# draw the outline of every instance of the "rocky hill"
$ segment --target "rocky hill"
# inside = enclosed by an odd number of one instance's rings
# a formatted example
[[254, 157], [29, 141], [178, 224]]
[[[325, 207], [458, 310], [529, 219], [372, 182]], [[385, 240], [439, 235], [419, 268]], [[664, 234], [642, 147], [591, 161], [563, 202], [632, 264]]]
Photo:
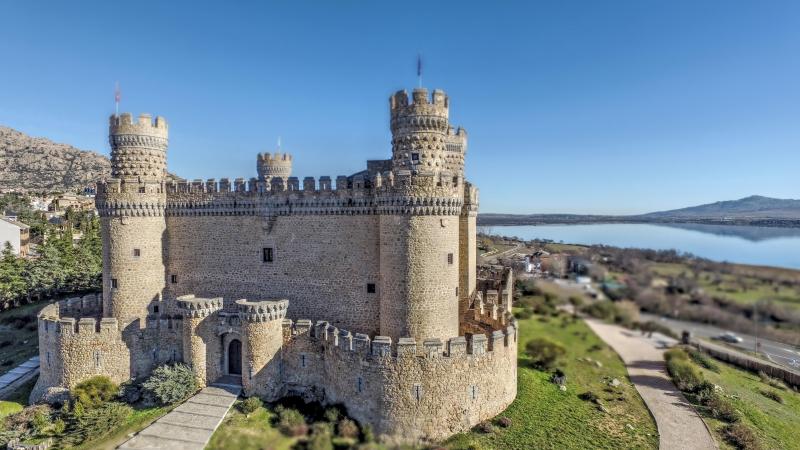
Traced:
[[44, 138], [32, 137], [11, 128], [0, 126], [0, 190], [53, 191], [72, 191], [79, 190], [110, 174], [111, 166], [108, 158], [95, 152], [81, 150], [66, 144], [56, 143]]
[[755, 195], [736, 200], [724, 201], [673, 210], [656, 212], [643, 215], [643, 217], [654, 218], [671, 218], [675, 219], [682, 218], [692, 219], [711, 218], [725, 219], [758, 218], [795, 219], [800, 218], [800, 200], [790, 199], [779, 199]]

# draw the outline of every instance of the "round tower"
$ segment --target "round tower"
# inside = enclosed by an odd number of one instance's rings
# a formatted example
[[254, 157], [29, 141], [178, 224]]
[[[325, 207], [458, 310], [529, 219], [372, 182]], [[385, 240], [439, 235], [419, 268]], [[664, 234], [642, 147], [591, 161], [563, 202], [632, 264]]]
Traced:
[[418, 341], [438, 338], [443, 341], [459, 335], [459, 266], [460, 262], [459, 217], [463, 203], [463, 153], [447, 147], [451, 135], [448, 119], [449, 100], [443, 91], [435, 90], [429, 100], [427, 89], [414, 89], [410, 101], [405, 91], [399, 91], [390, 98], [393, 157], [392, 168], [379, 193], [381, 286], [380, 293], [380, 334], [394, 338], [411, 337]]
[[289, 301], [284, 299], [277, 300], [251, 301], [242, 299], [236, 301], [242, 326], [242, 333], [244, 346], [242, 355], [243, 363], [242, 383], [245, 394], [249, 396], [256, 395], [269, 401], [277, 400], [281, 393], [281, 351], [283, 344], [283, 329], [282, 322], [285, 317]]
[[280, 177], [286, 179], [291, 176], [292, 164], [292, 155], [288, 153], [281, 153], [277, 152], [273, 154], [266, 152], [257, 155], [257, 171], [259, 180], [269, 183], [270, 179], [274, 177]]
[[166, 204], [165, 185], [168, 130], [166, 119], [159, 117], [153, 120], [151, 115], [142, 113], [135, 122], [131, 114], [111, 115], [110, 121], [109, 140], [111, 147], [112, 179], [98, 184], [96, 204], [101, 220], [101, 234], [103, 242], [103, 313], [105, 317], [114, 317], [118, 319], [123, 329], [130, 323], [138, 319], [138, 327], [145, 327], [147, 315], [164, 313], [158, 309], [165, 283], [164, 241], [166, 232], [164, 212]]
[[430, 98], [426, 88], [413, 89], [411, 100], [405, 90], [396, 92], [390, 99], [390, 106], [392, 141], [392, 165], [394, 170], [410, 170], [418, 172], [447, 172], [463, 177], [464, 157], [466, 149], [466, 132], [462, 129], [454, 130], [449, 123], [449, 99], [444, 91], [436, 89]]

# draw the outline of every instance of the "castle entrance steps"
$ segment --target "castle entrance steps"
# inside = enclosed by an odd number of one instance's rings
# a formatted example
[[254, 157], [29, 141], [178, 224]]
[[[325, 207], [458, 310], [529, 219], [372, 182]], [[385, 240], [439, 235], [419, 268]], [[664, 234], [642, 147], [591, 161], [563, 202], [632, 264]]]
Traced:
[[164, 449], [199, 450], [203, 449], [241, 392], [241, 382], [240, 377], [225, 376], [215, 383], [203, 389], [192, 397], [169, 413], [159, 419], [120, 446], [119, 449]]

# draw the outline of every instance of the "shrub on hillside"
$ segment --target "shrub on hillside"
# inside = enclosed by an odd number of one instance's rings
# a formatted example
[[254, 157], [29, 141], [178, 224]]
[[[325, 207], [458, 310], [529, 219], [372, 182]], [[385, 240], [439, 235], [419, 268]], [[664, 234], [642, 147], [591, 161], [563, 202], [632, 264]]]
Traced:
[[762, 382], [763, 382], [774, 388], [781, 390], [786, 390], [787, 388], [785, 384], [781, 381], [775, 378], [770, 377], [764, 371], [758, 371], [758, 375]]
[[678, 388], [683, 391], [692, 392], [696, 390], [700, 386], [703, 381], [702, 375], [699, 371], [690, 361], [678, 358], [674, 358], [667, 361], [667, 368], [673, 380]]
[[639, 318], [639, 307], [635, 302], [627, 300], [614, 302], [615, 311], [614, 322], [622, 325], [626, 327], [632, 327], [634, 323], [638, 322]]
[[676, 339], [680, 338], [673, 330], [666, 326], [660, 323], [653, 321], [648, 321], [644, 322], [639, 322], [638, 327], [643, 333], [651, 333], [656, 332], [669, 337]]
[[307, 450], [333, 450], [332, 436], [330, 424], [321, 422], [317, 422], [312, 425], [311, 430], [311, 434], [306, 444]]
[[705, 402], [712, 416], [720, 420], [730, 423], [735, 423], [742, 419], [740, 412], [736, 410], [732, 403], [722, 396], [718, 394], [712, 396]]
[[777, 392], [768, 390], [760, 390], [760, 393], [766, 397], [777, 402], [782, 404], [784, 403], [784, 399]]
[[98, 407], [86, 411], [80, 415], [75, 417], [73, 422], [69, 430], [69, 436], [67, 440], [76, 444], [98, 438], [119, 427], [128, 417], [132, 413], [132, 408], [124, 403], [116, 402], [107, 402]]
[[590, 303], [583, 308], [583, 312], [595, 318], [608, 321], [613, 321], [617, 312], [612, 301], [597, 301]]
[[678, 359], [686, 361], [689, 359], [688, 355], [681, 347], [677, 347], [668, 350], [664, 353], [664, 357], [667, 362], [670, 362], [671, 360]]
[[536, 367], [542, 369], [549, 369], [555, 366], [559, 359], [566, 354], [566, 350], [564, 346], [559, 343], [546, 338], [541, 337], [533, 339], [526, 344], [526, 353], [531, 359], [532, 364]]
[[357, 424], [352, 420], [348, 418], [342, 418], [337, 425], [337, 435], [342, 438], [357, 439], [359, 436], [359, 429]]
[[732, 445], [738, 449], [745, 450], [759, 450], [761, 446], [754, 432], [746, 425], [742, 423], [737, 423], [726, 426], [724, 430], [724, 434], [727, 441]]
[[689, 355], [694, 362], [703, 367], [714, 372], [719, 373], [720, 370], [718, 365], [713, 361], [711, 357], [697, 350], [693, 349], [689, 351]]
[[261, 408], [263, 404], [260, 398], [254, 396], [247, 398], [239, 404], [239, 408], [242, 413], [248, 416], [256, 411]]
[[119, 387], [111, 381], [109, 377], [105, 376], [95, 376], [78, 384], [71, 392], [74, 402], [79, 403], [86, 409], [96, 408], [116, 397], [119, 392]]
[[143, 396], [149, 401], [158, 403], [162, 405], [168, 405], [176, 403], [185, 399], [196, 392], [197, 388], [194, 372], [191, 368], [183, 364], [178, 364], [170, 365], [168, 364], [157, 367], [146, 381], [142, 384]]
[[298, 410], [291, 408], [286, 408], [282, 406], [277, 406], [276, 411], [278, 416], [277, 421], [277, 428], [286, 435], [292, 437], [296, 437], [305, 436], [308, 432], [308, 427], [304, 417]]

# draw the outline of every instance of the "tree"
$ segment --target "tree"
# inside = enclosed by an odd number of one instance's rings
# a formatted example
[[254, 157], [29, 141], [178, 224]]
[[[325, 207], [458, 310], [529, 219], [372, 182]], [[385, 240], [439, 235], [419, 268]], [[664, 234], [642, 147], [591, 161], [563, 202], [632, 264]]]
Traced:
[[4, 303], [8, 304], [12, 302], [15, 303], [25, 295], [27, 285], [23, 276], [24, 270], [24, 260], [16, 256], [13, 248], [9, 242], [6, 242], [1, 254], [0, 265], [0, 297]]

